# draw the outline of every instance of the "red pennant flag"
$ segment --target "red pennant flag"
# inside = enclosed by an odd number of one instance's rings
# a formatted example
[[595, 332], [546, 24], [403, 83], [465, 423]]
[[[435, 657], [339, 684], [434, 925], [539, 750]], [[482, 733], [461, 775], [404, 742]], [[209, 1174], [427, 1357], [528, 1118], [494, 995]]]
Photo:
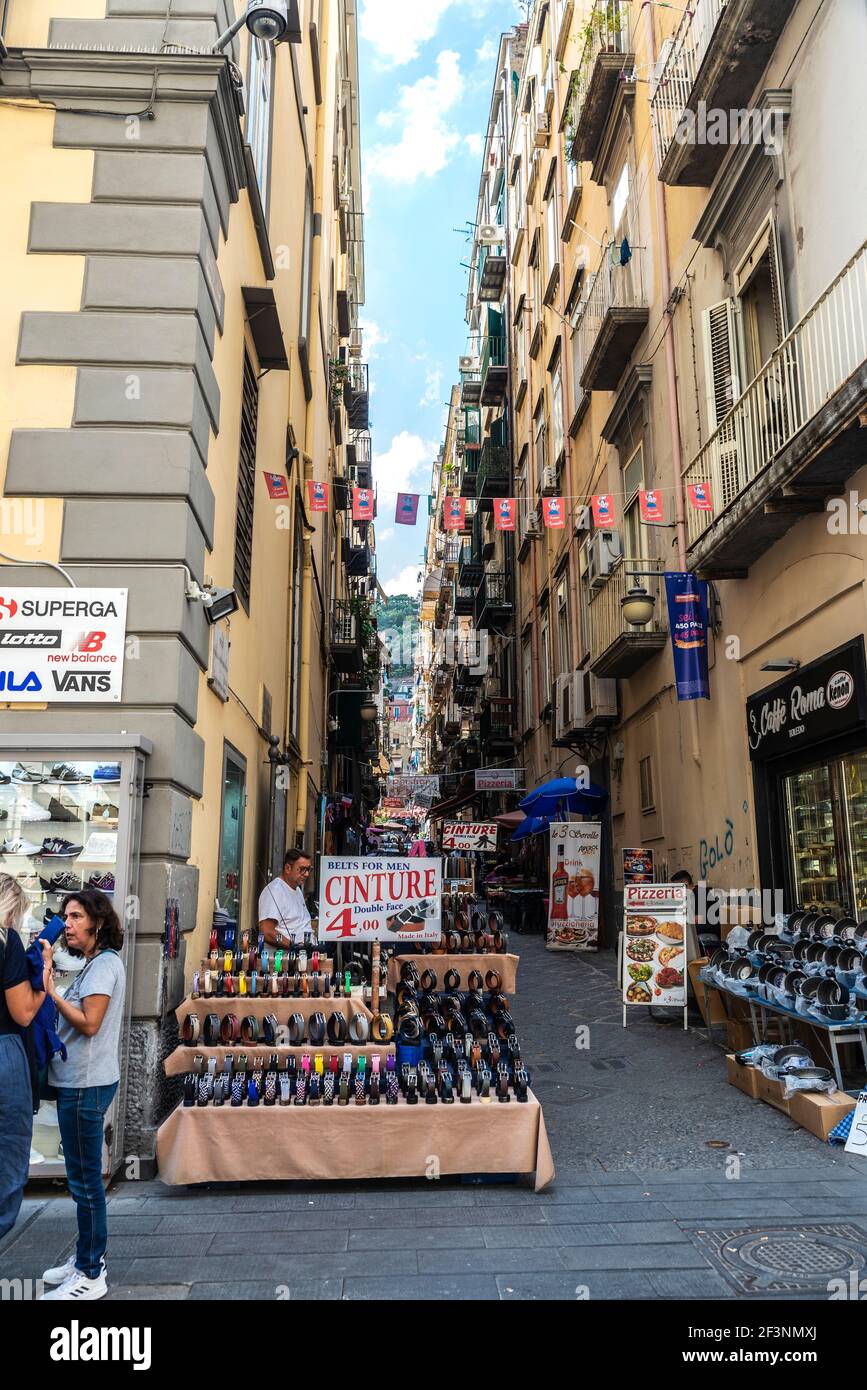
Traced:
[[419, 502], [419, 495], [414, 494], [398, 493], [396, 506], [395, 519], [396, 524], [415, 526], [417, 521]]
[[506, 498], [495, 501], [494, 508], [495, 529], [499, 531], [516, 531], [516, 500], [512, 498]]
[[313, 480], [307, 480], [308, 507], [311, 513], [324, 513], [328, 511], [329, 501], [329, 483]]
[[639, 490], [639, 504], [641, 520], [649, 524], [664, 522], [665, 518], [661, 496], [657, 490]]
[[711, 497], [711, 490], [709, 482], [704, 481], [699, 483], [688, 485], [687, 490], [690, 502], [693, 508], [697, 510], [711, 512], [713, 508]]
[[374, 495], [371, 489], [354, 487], [352, 494], [352, 507], [353, 521], [370, 521], [374, 519]]
[[613, 495], [608, 494], [592, 495], [591, 502], [594, 524], [599, 529], [611, 528], [616, 521]]
[[281, 500], [289, 498], [289, 490], [288, 479], [282, 475], [266, 472], [264, 474], [269, 495], [272, 500]]
[[545, 526], [552, 529], [563, 528], [565, 524], [565, 512], [564, 501], [562, 497], [546, 497], [542, 499], [543, 505], [543, 517]]
[[452, 497], [446, 499], [443, 505], [444, 520], [443, 524], [445, 530], [463, 531], [465, 525], [466, 505], [466, 499], [462, 498]]

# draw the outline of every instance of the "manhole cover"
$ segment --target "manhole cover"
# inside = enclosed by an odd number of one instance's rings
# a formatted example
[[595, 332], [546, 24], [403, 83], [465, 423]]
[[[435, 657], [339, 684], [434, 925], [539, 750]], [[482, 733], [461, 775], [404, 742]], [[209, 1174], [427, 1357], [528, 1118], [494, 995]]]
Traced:
[[867, 1232], [853, 1224], [821, 1224], [760, 1226], [758, 1227], [683, 1227], [695, 1245], [703, 1251], [726, 1280], [741, 1293], [826, 1292], [829, 1280], [845, 1276], [855, 1270], [859, 1277], [867, 1266]]

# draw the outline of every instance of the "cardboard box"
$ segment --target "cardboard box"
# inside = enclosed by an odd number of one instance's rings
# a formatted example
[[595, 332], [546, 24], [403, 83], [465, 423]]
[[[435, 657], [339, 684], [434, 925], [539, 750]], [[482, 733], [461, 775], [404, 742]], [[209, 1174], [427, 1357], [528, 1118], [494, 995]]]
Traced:
[[704, 957], [688, 962], [688, 973], [694, 995], [705, 1024], [725, 1023], [727, 1016], [724, 1002], [718, 990], [708, 986], [707, 995], [707, 1010], [705, 1003], [705, 991], [704, 986], [698, 979], [699, 972], [708, 962], [708, 958]]
[[768, 1079], [760, 1070], [755, 1071], [758, 1098], [773, 1106], [786, 1115], [790, 1115], [790, 1103], [784, 1098], [782, 1081]]
[[815, 1135], [821, 1140], [826, 1141], [831, 1132], [849, 1112], [855, 1109], [856, 1101], [843, 1092], [837, 1091], [831, 1094], [808, 1092], [797, 1092], [789, 1102], [789, 1112], [792, 1119]]
[[727, 1046], [732, 1053], [745, 1050], [753, 1046], [754, 1042], [751, 1025], [744, 1021], [729, 1019], [726, 1024]]
[[726, 1056], [729, 1083], [753, 1099], [758, 1099], [757, 1074], [756, 1069], [738, 1063], [733, 1053]]

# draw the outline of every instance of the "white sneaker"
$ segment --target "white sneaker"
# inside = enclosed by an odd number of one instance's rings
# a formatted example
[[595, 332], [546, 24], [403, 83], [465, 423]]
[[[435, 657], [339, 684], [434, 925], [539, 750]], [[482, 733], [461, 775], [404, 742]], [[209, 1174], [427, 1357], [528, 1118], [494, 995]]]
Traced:
[[66, 1281], [52, 1291], [41, 1296], [41, 1301], [95, 1301], [105, 1296], [107, 1292], [107, 1285], [104, 1267], [96, 1279], [91, 1279], [76, 1269]]
[[20, 810], [20, 818], [22, 823], [29, 823], [39, 821], [49, 821], [52, 819], [50, 811], [36, 802], [32, 801], [20, 806], [16, 806], [16, 810]]
[[10, 855], [22, 855], [31, 856], [40, 853], [41, 847], [25, 839], [20, 839], [16, 840], [4, 840], [2, 847], [4, 853]]
[[[73, 1254], [64, 1265], [51, 1268], [45, 1271], [42, 1276], [42, 1283], [51, 1286], [62, 1285], [78, 1273], [75, 1263], [75, 1257]], [[101, 1270], [103, 1277], [107, 1274], [104, 1257], [101, 1263]]]
[[30, 1150], [29, 1163], [32, 1165], [41, 1163], [45, 1161], [44, 1155], [31, 1146]]

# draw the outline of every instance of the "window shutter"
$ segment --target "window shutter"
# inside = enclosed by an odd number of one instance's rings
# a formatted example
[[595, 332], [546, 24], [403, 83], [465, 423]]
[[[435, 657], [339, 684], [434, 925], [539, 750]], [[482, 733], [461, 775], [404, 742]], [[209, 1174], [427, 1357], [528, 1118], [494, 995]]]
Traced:
[[[708, 430], [711, 435], [716, 431], [739, 398], [740, 390], [737, 367], [734, 309], [732, 300], [726, 299], [707, 309], [704, 314], [704, 335]], [[721, 506], [727, 506], [740, 491], [738, 442], [736, 426], [732, 420], [720, 433], [717, 439], [714, 457], [719, 469], [719, 477], [712, 480]]]
[[258, 413], [258, 383], [251, 359], [245, 348], [243, 363], [242, 409], [240, 437], [234, 559], [234, 586], [243, 605], [248, 610], [250, 605], [254, 518]]
[[768, 250], [775, 322], [778, 344], [782, 342], [788, 331], [788, 322], [777, 224], [776, 219], [772, 214], [769, 226]]

